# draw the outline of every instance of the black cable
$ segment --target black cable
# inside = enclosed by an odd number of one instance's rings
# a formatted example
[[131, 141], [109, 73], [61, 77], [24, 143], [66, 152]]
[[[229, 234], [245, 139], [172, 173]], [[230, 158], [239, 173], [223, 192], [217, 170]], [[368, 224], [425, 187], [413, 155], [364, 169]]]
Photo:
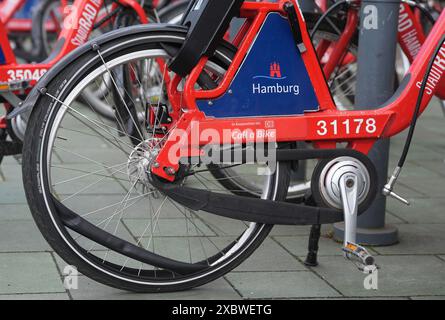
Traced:
[[416, 2], [416, 3], [415, 7], [418, 8], [429, 21], [432, 25], [434, 25], [436, 21], [436, 20], [433, 16], [430, 11], [427, 10], [427, 8], [425, 8], [423, 4]]
[[94, 24], [93, 29], [95, 30], [100, 27], [104, 24], [110, 19], [122, 11], [123, 11], [123, 7], [121, 6], [116, 7], [113, 11], [109, 12], [99, 21]]
[[415, 109], [410, 127], [408, 134], [403, 151], [398, 164], [398, 168], [402, 168], [405, 163], [410, 147], [416, 126], [419, 115], [421, 105], [428, 80], [436, 59], [442, 47], [445, 42], [445, 34], [441, 40], [436, 50], [429, 63], [426, 74], [421, 85], [420, 90]]
[[344, 4], [351, 2], [351, 0], [343, 0], [337, 2], [328, 9], [318, 20], [311, 32], [311, 38], [313, 38], [321, 24], [329, 15], [339, 7]]

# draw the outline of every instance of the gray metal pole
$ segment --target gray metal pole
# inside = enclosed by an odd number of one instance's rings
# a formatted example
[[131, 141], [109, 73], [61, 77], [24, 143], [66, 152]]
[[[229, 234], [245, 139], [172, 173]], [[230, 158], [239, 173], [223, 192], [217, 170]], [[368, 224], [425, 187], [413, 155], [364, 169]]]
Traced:
[[[362, 0], [360, 34], [359, 39], [357, 83], [355, 104], [365, 109], [376, 108], [389, 99], [394, 92], [397, 32], [400, 0]], [[358, 220], [357, 241], [362, 244], [375, 245], [390, 245], [398, 242], [398, 232], [396, 228], [385, 224], [386, 198], [379, 192], [376, 200], [372, 205]], [[387, 181], [389, 152], [390, 141], [386, 139], [378, 142], [370, 153], [369, 156], [377, 167], [379, 182], [379, 191], [383, 190], [384, 185]], [[344, 224], [335, 224], [335, 236], [338, 240], [343, 238]]]
[[[297, 183], [303, 181], [305, 181], [307, 177], [306, 170], [307, 172], [307, 162], [305, 161], [299, 161], [298, 166], [298, 170], [292, 172], [291, 181]], [[318, 8], [314, 0], [298, 0], [298, 3], [302, 12], [317, 12]], [[299, 142], [297, 147], [300, 148], [307, 148], [307, 144], [303, 142]]]

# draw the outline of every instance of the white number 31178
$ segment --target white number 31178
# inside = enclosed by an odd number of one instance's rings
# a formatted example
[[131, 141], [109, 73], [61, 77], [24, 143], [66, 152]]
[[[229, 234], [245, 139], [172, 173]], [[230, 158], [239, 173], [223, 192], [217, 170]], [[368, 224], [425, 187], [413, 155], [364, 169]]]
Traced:
[[332, 135], [338, 135], [341, 133], [345, 133], [346, 135], [355, 134], [367, 133], [368, 134], [373, 134], [377, 131], [376, 120], [373, 118], [364, 119], [360, 118], [358, 119], [347, 119], [341, 122], [337, 120], [329, 121], [322, 120], [317, 122], [317, 128], [318, 126], [317, 134], [321, 136]]

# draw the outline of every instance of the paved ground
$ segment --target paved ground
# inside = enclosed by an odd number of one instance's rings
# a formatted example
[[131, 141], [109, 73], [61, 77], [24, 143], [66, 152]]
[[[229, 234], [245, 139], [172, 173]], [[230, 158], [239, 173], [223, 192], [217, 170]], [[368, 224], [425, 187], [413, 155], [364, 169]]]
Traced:
[[[384, 298], [407, 299], [445, 298], [445, 132], [444, 128], [445, 118], [436, 104], [421, 120], [413, 148], [399, 184], [397, 190], [412, 201], [412, 207], [406, 207], [393, 200], [388, 203], [387, 222], [398, 226], [400, 234], [400, 244], [388, 247], [376, 247], [371, 249], [376, 256], [381, 269], [379, 273], [379, 291], [366, 291], [363, 286], [364, 275], [358, 272], [353, 265], [342, 258], [339, 245], [329, 238], [330, 227], [324, 228], [320, 254], [320, 267], [307, 268], [302, 264], [306, 251], [308, 228], [276, 228], [270, 237], [254, 255], [235, 271], [213, 283], [198, 289], [180, 293], [160, 295], [145, 295], [128, 293], [106, 287], [84, 277], [80, 278], [78, 290], [64, 290], [61, 272], [65, 264], [48, 246], [36, 228], [28, 210], [21, 183], [21, 172], [17, 159], [11, 158], [4, 160], [0, 185], [0, 299], [237, 299], [270, 298], [296, 299], [329, 298], [341, 299], [350, 298]], [[392, 169], [402, 147], [403, 137], [399, 137], [392, 142]]]

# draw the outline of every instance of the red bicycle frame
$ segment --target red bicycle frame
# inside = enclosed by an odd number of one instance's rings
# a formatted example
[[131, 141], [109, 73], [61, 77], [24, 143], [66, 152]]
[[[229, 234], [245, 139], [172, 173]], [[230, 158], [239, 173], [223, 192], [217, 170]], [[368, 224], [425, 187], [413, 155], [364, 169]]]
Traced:
[[[18, 64], [9, 43], [6, 31], [4, 26], [0, 21], [0, 49], [3, 53], [5, 60], [3, 64], [0, 64], [0, 83], [5, 83], [13, 81], [21, 81], [25, 80], [30, 81], [33, 86], [47, 70], [63, 57], [87, 41], [93, 29], [93, 25], [104, 2], [103, 0], [76, 0], [73, 6], [77, 10], [72, 10], [64, 22], [64, 27], [59, 35], [59, 39], [63, 44], [61, 48], [54, 57], [50, 61], [40, 64]], [[119, 4], [133, 9], [137, 14], [142, 24], [149, 22], [143, 9], [137, 1], [133, 0], [118, 0]], [[115, 2], [112, 6], [118, 6]]]
[[[3, 0], [0, 4], [0, 19], [3, 24], [8, 32], [15, 33], [27, 33], [31, 32], [32, 28], [32, 20], [25, 18], [15, 18], [14, 16], [25, 4], [27, 0]], [[56, 25], [53, 23], [49, 23], [46, 27], [49, 32], [56, 32]], [[62, 8], [68, 5], [67, 0], [61, 0], [60, 2]]]
[[[172, 182], [174, 178], [165, 171], [177, 171], [179, 167], [179, 154], [170, 150], [178, 150], [178, 137], [181, 137], [180, 149], [187, 152], [187, 156], [201, 156], [200, 147], [210, 142], [203, 132], [208, 129], [214, 130], [223, 138], [227, 129], [238, 130], [241, 134], [231, 137], [230, 143], [252, 143], [266, 140], [259, 138], [258, 133], [263, 133], [272, 129], [274, 133], [270, 140], [274, 142], [297, 141], [312, 142], [316, 148], [335, 149], [338, 142], [346, 142], [349, 148], [367, 154], [378, 139], [396, 135], [410, 125], [413, 114], [406, 106], [412, 106], [413, 111], [420, 92], [419, 84], [423, 81], [429, 62], [445, 33], [445, 11], [441, 15], [415, 58], [401, 86], [392, 99], [378, 110], [360, 111], [339, 111], [332, 98], [310, 38], [306, 30], [305, 23], [301, 13], [297, 13], [302, 32], [302, 38], [308, 50], [301, 55], [321, 107], [318, 112], [307, 113], [302, 116], [260, 117], [222, 119], [208, 118], [199, 109], [196, 103], [198, 99], [210, 100], [220, 97], [227, 92], [236, 74], [244, 60], [268, 14], [275, 12], [285, 15], [283, 5], [290, 0], [282, 0], [278, 3], [246, 2], [242, 5], [241, 16], [247, 19], [248, 30], [240, 43], [239, 48], [217, 89], [207, 90], [196, 90], [197, 80], [209, 58], [203, 57], [187, 79], [183, 92], [178, 92], [174, 86], [178, 84], [178, 78], [172, 81], [171, 96], [183, 94], [184, 102], [181, 115], [174, 125], [169, 138], [160, 151], [156, 161], [158, 165], [152, 168], [153, 173]], [[445, 71], [445, 44], [443, 44], [440, 53], [435, 59], [435, 65], [428, 78], [428, 86], [430, 90], [425, 92], [421, 105], [420, 113], [424, 111], [437, 90], [437, 85]], [[242, 132], [254, 132], [253, 136]], [[298, 7], [297, 3], [293, 0], [294, 6]], [[179, 97], [172, 102], [177, 103]]]
[[[9, 31], [22, 31], [23, 25], [13, 18], [17, 11], [18, 11], [23, 7], [27, 0], [5, 0], [0, 3], [0, 21], [7, 26]], [[18, 26], [18, 30], [14, 30], [14, 25]], [[28, 31], [31, 30], [31, 23], [28, 24], [29, 28]]]

